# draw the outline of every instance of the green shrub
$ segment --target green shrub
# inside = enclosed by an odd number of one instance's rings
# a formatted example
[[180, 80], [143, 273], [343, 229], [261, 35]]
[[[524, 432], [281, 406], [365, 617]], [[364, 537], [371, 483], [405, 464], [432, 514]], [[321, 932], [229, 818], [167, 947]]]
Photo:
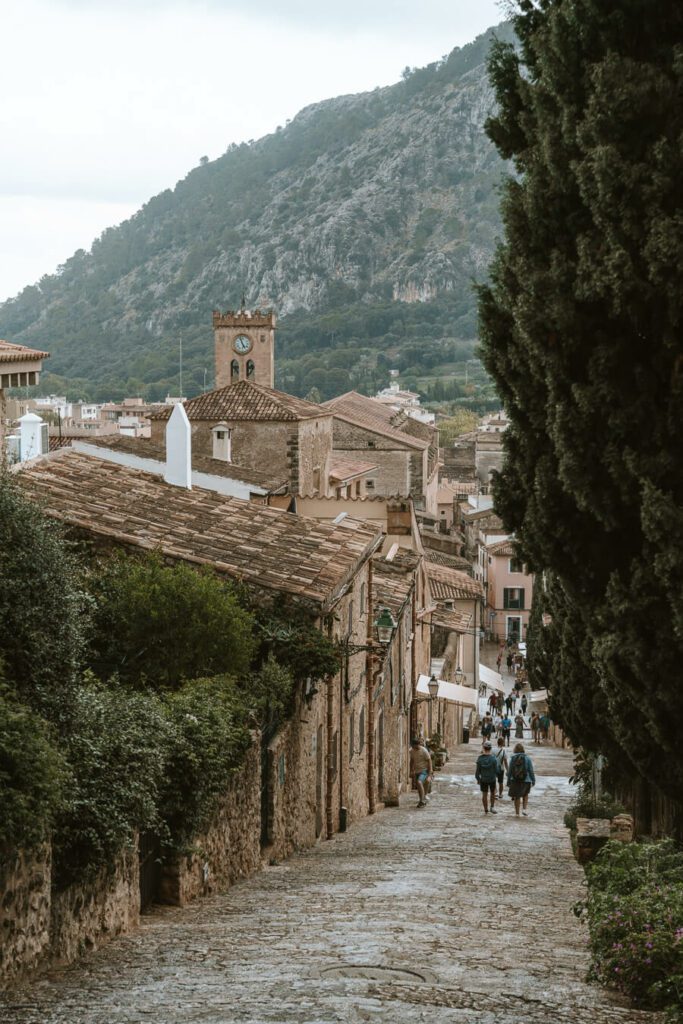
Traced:
[[624, 993], [638, 1006], [653, 1009], [668, 1009], [673, 1019], [683, 1019], [683, 854], [668, 840], [659, 843], [625, 844], [613, 842], [607, 844], [587, 871], [589, 895], [582, 908], [588, 919], [592, 960], [591, 974], [603, 983]]
[[248, 671], [254, 648], [251, 615], [241, 607], [229, 584], [210, 572], [196, 570], [186, 565], [166, 566], [158, 556], [136, 557], [117, 555], [100, 563], [91, 578], [91, 589], [96, 604], [91, 652], [91, 668], [102, 678], [116, 676], [128, 685], [140, 688], [177, 689], [184, 680], [227, 673], [241, 674]]
[[151, 693], [132, 693], [121, 688], [106, 687], [91, 680], [77, 691], [75, 727], [64, 743], [69, 775], [64, 804], [56, 822], [53, 843], [57, 884], [64, 885], [104, 865], [111, 864], [122, 848], [131, 842], [136, 830], [160, 830], [161, 824], [158, 810], [159, 796], [170, 745], [170, 729], [160, 698]]
[[216, 677], [187, 683], [179, 692], [167, 696], [165, 705], [171, 728], [168, 760], [160, 803], [161, 815], [167, 827], [169, 845], [180, 850], [208, 826], [232, 775], [239, 767], [251, 742], [244, 705], [229, 677]]
[[64, 778], [64, 761], [49, 738], [47, 724], [28, 708], [16, 702], [7, 691], [0, 689], [0, 848], [31, 848], [48, 837], [52, 823], [61, 801]]
[[604, 794], [601, 798], [595, 800], [589, 791], [581, 791], [570, 805], [564, 816], [564, 825], [571, 830], [575, 829], [577, 818], [611, 818], [618, 814], [623, 813], [625, 809], [620, 803], [608, 794]]

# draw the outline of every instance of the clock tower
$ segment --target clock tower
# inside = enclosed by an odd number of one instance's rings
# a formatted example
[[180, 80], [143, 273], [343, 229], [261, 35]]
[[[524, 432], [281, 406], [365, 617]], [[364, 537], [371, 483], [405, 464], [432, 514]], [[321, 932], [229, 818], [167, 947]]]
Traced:
[[274, 389], [274, 337], [276, 318], [272, 310], [248, 310], [242, 307], [239, 311], [213, 312], [216, 388], [221, 388], [241, 380], [249, 380]]

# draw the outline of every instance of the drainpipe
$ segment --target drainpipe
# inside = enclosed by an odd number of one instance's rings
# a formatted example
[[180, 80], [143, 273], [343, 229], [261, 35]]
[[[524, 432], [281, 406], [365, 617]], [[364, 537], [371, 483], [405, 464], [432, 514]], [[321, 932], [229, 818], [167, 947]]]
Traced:
[[326, 839], [331, 839], [334, 833], [333, 805], [334, 769], [333, 759], [334, 707], [334, 676], [328, 676], [326, 682], [327, 710], [326, 720], [327, 738], [327, 760], [326, 797]]
[[417, 684], [416, 658], [417, 636], [417, 589], [413, 588], [413, 593], [411, 623], [411, 627], [413, 638], [411, 649], [411, 692], [410, 715], [410, 735], [408, 739], [409, 745], [412, 737], [417, 736], [417, 692], [416, 688]]
[[371, 649], [373, 645], [373, 616], [374, 610], [373, 587], [373, 570], [372, 561], [368, 559], [368, 584], [366, 644], [368, 648], [366, 652], [367, 721], [367, 781], [368, 815], [375, 814], [375, 793], [374, 764], [375, 754], [374, 731], [374, 664], [375, 656]]

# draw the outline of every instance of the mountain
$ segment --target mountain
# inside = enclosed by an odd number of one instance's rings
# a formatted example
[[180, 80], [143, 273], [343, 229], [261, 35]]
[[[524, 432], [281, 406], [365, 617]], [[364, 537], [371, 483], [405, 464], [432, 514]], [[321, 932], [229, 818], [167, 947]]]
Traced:
[[129, 221], [105, 231], [88, 252], [79, 249], [59, 270], [0, 306], [0, 336], [53, 353], [43, 384], [96, 400], [138, 392], [153, 400], [178, 390], [179, 342], [183, 343], [183, 391], [191, 396], [212, 383], [211, 309], [238, 305], [244, 293], [247, 305], [274, 306], [280, 318], [277, 339], [278, 385], [302, 395], [314, 387], [323, 399], [352, 386], [369, 389], [386, 380], [387, 368], [397, 365], [407, 380], [429, 391], [428, 377], [447, 381], [472, 355], [477, 330], [472, 282], [484, 278], [499, 230], [497, 184], [505, 168], [482, 130], [494, 98], [483, 66], [493, 34], [510, 39], [512, 31], [504, 24], [424, 69], [406, 69], [399, 83], [363, 94], [339, 97], [307, 107], [284, 127], [258, 141], [232, 146], [217, 161], [204, 160], [174, 187], [150, 199]]

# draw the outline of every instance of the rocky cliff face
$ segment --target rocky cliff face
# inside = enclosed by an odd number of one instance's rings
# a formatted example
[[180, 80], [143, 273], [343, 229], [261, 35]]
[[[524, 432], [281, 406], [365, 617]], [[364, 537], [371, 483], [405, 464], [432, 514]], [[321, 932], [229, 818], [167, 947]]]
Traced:
[[[437, 299], [451, 304], [454, 320], [465, 318], [454, 337], [471, 337], [474, 305], [470, 282], [484, 276], [498, 230], [496, 186], [503, 167], [482, 129], [493, 102], [484, 64], [492, 33], [488, 33], [438, 64], [417, 70], [392, 87], [326, 101], [304, 109], [288, 126], [250, 145], [232, 146], [220, 159], [196, 168], [174, 188], [152, 199], [129, 221], [104, 233], [87, 254], [79, 250], [59, 272], [0, 307], [0, 336], [51, 350], [51, 372], [116, 391], [136, 384], [164, 390], [175, 372], [178, 339], [185, 341], [189, 390], [200, 385], [200, 368], [210, 364], [210, 310], [236, 304], [244, 291], [248, 304], [272, 306], [293, 325], [308, 314], [343, 310], [353, 304], [430, 303]], [[508, 35], [505, 25], [496, 34]]]

